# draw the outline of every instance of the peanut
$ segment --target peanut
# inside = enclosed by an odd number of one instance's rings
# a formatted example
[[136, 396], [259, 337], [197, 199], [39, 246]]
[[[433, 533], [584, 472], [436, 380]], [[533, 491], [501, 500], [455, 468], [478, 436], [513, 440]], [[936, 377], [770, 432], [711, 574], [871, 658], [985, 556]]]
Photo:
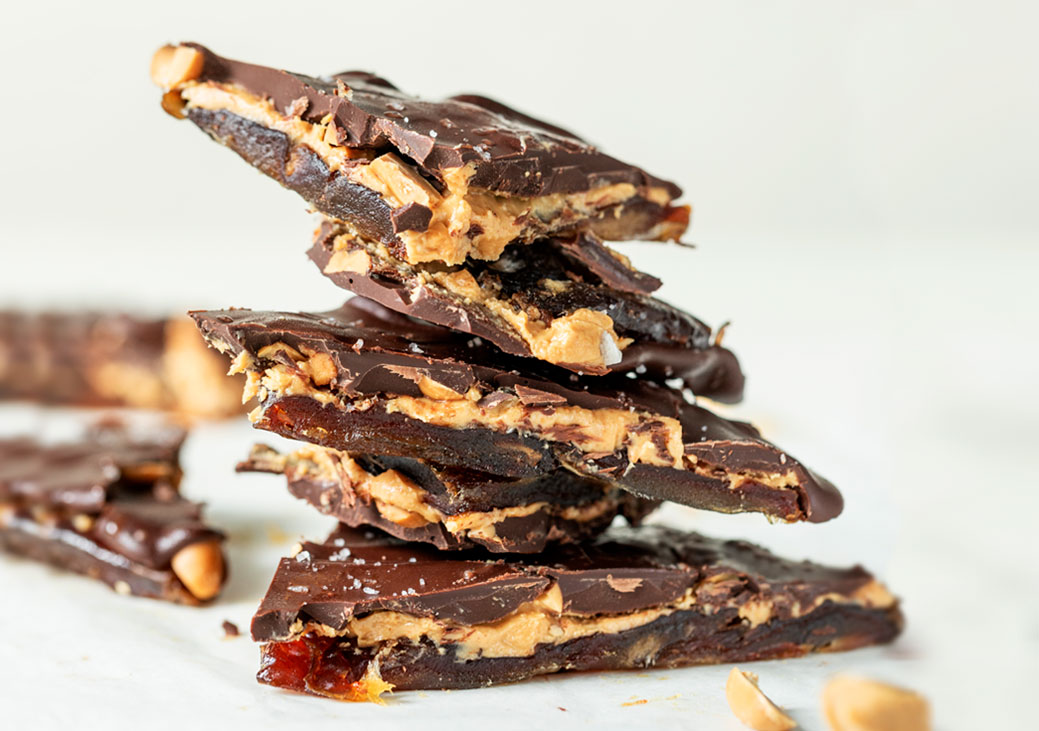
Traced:
[[741, 722], [756, 731], [787, 731], [796, 727], [796, 723], [769, 699], [757, 686], [758, 676], [752, 673], [745, 672], [734, 667], [729, 674], [726, 684], [726, 697], [731, 710]]
[[171, 560], [173, 572], [188, 591], [198, 600], [205, 601], [214, 597], [219, 593], [223, 582], [225, 571], [223, 556], [219, 540], [211, 540], [189, 544], [176, 553]]

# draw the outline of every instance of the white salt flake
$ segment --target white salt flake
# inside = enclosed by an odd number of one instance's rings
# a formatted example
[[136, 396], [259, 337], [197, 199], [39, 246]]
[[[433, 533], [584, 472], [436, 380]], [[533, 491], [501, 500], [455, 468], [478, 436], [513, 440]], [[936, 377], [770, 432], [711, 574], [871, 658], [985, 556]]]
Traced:
[[611, 336], [604, 331], [601, 335], [601, 341], [600, 345], [605, 365], [612, 365], [621, 362], [622, 358], [622, 354]]

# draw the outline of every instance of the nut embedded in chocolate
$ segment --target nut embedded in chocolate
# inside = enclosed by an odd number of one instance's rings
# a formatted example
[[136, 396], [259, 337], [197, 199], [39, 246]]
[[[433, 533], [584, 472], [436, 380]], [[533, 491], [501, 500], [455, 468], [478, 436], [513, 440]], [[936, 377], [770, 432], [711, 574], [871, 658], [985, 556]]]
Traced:
[[222, 587], [225, 576], [224, 560], [220, 540], [209, 540], [192, 543], [178, 550], [170, 560], [172, 571], [191, 594], [200, 601], [206, 601], [216, 596]]
[[150, 75], [153, 83], [165, 89], [169, 89], [194, 80], [201, 75], [204, 64], [204, 59], [201, 51], [185, 46], [171, 46], [167, 45], [159, 49], [153, 56], [150, 68]]

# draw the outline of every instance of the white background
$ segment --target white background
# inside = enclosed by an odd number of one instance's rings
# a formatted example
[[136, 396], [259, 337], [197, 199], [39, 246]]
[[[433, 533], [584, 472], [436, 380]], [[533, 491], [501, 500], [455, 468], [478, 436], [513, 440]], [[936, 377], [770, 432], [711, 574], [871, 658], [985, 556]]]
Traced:
[[[1039, 670], [1039, 570], [1033, 522], [1039, 513], [1037, 345], [1039, 254], [1039, 69], [1035, 4], [994, 2], [458, 3], [203, 3], [7, 3], [0, 26], [2, 165], [0, 169], [0, 306], [116, 305], [154, 312], [224, 306], [328, 308], [342, 297], [304, 257], [312, 224], [303, 203], [160, 109], [146, 72], [151, 52], [165, 41], [198, 40], [225, 55], [316, 74], [360, 67], [378, 71], [406, 90], [433, 96], [464, 91], [485, 93], [574, 129], [614, 154], [681, 183], [694, 207], [693, 252], [652, 244], [623, 245], [638, 265], [666, 279], [661, 295], [715, 324], [733, 320], [726, 342], [739, 353], [750, 380], [739, 412], [840, 485], [848, 500], [845, 515], [823, 526], [771, 526], [755, 516], [705, 516], [674, 509], [670, 516], [715, 533], [752, 538], [796, 556], [868, 564], [905, 598], [908, 634], [890, 650], [759, 667], [764, 683], [812, 729], [820, 682], [835, 668], [860, 670], [920, 689], [932, 699], [942, 728], [1012, 727], [1023, 723]], [[404, 700], [384, 713], [280, 694], [252, 685], [256, 655], [245, 638], [213, 646], [224, 615], [244, 625], [284, 544], [263, 538], [279, 519], [298, 535], [315, 520], [270, 482], [228, 474], [252, 436], [244, 428], [224, 427], [194, 435], [186, 491], [211, 502], [215, 518], [231, 528], [238, 569], [225, 604], [194, 613], [111, 596], [85, 581], [57, 578], [34, 565], [0, 561], [0, 700], [19, 728], [73, 720], [84, 726], [128, 727], [141, 709], [159, 707], [166, 721], [260, 725], [320, 718], [337, 724], [490, 718], [500, 709], [554, 725], [643, 721], [663, 726], [735, 728], [721, 701], [722, 669], [694, 669], [642, 678], [582, 678]], [[25, 413], [6, 410], [3, 426], [25, 425]], [[651, 703], [621, 707], [633, 694]]]

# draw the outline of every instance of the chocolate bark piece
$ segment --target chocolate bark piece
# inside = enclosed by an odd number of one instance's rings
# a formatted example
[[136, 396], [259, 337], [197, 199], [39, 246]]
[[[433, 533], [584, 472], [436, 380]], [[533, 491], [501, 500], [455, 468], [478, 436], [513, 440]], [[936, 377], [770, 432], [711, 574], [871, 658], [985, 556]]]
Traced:
[[236, 384], [224, 377], [227, 368], [221, 359], [206, 348], [189, 319], [183, 317], [145, 318], [121, 312], [31, 312], [0, 309], [0, 399], [25, 399], [49, 403], [102, 407], [125, 406], [173, 411], [188, 417], [222, 418], [243, 413]]
[[605, 670], [741, 662], [855, 648], [892, 641], [903, 627], [897, 599], [862, 567], [838, 568], [785, 560], [744, 541], [721, 541], [656, 525], [630, 529], [616, 527], [585, 546], [559, 546], [541, 555], [488, 560], [476, 553], [446, 554], [377, 534], [340, 529], [322, 544], [306, 543], [294, 557], [282, 560], [251, 626], [253, 639], [264, 643], [259, 682], [293, 690], [348, 700], [374, 700], [382, 690], [467, 688], [514, 681], [563, 670]]
[[[255, 426], [292, 438], [354, 453], [409, 457], [515, 477], [542, 474], [562, 466], [583, 475], [603, 480], [641, 496], [727, 512], [757, 511], [779, 520], [821, 522], [839, 514], [843, 503], [835, 487], [765, 440], [750, 425], [725, 420], [685, 400], [680, 392], [640, 379], [618, 375], [582, 377], [534, 360], [509, 357], [480, 340], [407, 319], [367, 301], [354, 299], [335, 312], [299, 314], [234, 310], [192, 313], [207, 340], [234, 360], [232, 370], [247, 373], [247, 396], [257, 395], [260, 405], [251, 415]], [[705, 382], [728, 380], [715, 372]]]
[[118, 592], [196, 605], [215, 596], [226, 577], [221, 533], [204, 524], [201, 506], [179, 496], [178, 488], [182, 473], [177, 459], [184, 432], [172, 430], [137, 437], [122, 427], [109, 425], [90, 431], [77, 441], [49, 445], [32, 438], [0, 439], [0, 549], [101, 580]]
[[677, 186], [611, 157], [567, 131], [480, 96], [466, 95], [431, 102], [402, 93], [386, 80], [365, 72], [345, 72], [321, 79], [222, 58], [196, 43], [160, 49], [153, 58], [152, 79], [166, 90], [162, 106], [176, 117], [186, 117], [261, 171], [297, 193], [324, 215], [352, 223], [368, 236], [386, 244], [401, 260], [459, 264], [467, 257], [494, 260], [511, 241], [528, 242], [549, 233], [579, 228], [608, 238], [678, 239], [688, 225], [689, 208], [671, 204], [682, 193]]
[[307, 446], [285, 455], [263, 445], [255, 445], [248, 459], [238, 465], [238, 470], [285, 474], [290, 493], [351, 527], [373, 526], [403, 540], [429, 543], [442, 550], [459, 550], [481, 546], [493, 552], [536, 553], [555, 543], [577, 543], [600, 534], [619, 515], [636, 524], [657, 506], [658, 502], [636, 497], [613, 486], [560, 469], [544, 475], [521, 478], [501, 477], [465, 468], [445, 467], [414, 459], [347, 454], [336, 450]]
[[599, 375], [613, 371], [639, 371], [647, 377], [663, 382], [669, 379], [687, 380], [692, 388], [700, 372], [719, 358], [734, 359], [729, 351], [713, 347], [710, 328], [697, 319], [649, 295], [661, 282], [633, 269], [628, 261], [589, 235], [542, 240], [508, 250], [495, 262], [470, 261], [454, 268], [440, 265], [410, 265], [395, 258], [383, 245], [363, 237], [351, 227], [325, 222], [318, 230], [309, 256], [328, 278], [341, 287], [401, 313], [486, 339], [508, 354], [538, 358], [573, 371]]

